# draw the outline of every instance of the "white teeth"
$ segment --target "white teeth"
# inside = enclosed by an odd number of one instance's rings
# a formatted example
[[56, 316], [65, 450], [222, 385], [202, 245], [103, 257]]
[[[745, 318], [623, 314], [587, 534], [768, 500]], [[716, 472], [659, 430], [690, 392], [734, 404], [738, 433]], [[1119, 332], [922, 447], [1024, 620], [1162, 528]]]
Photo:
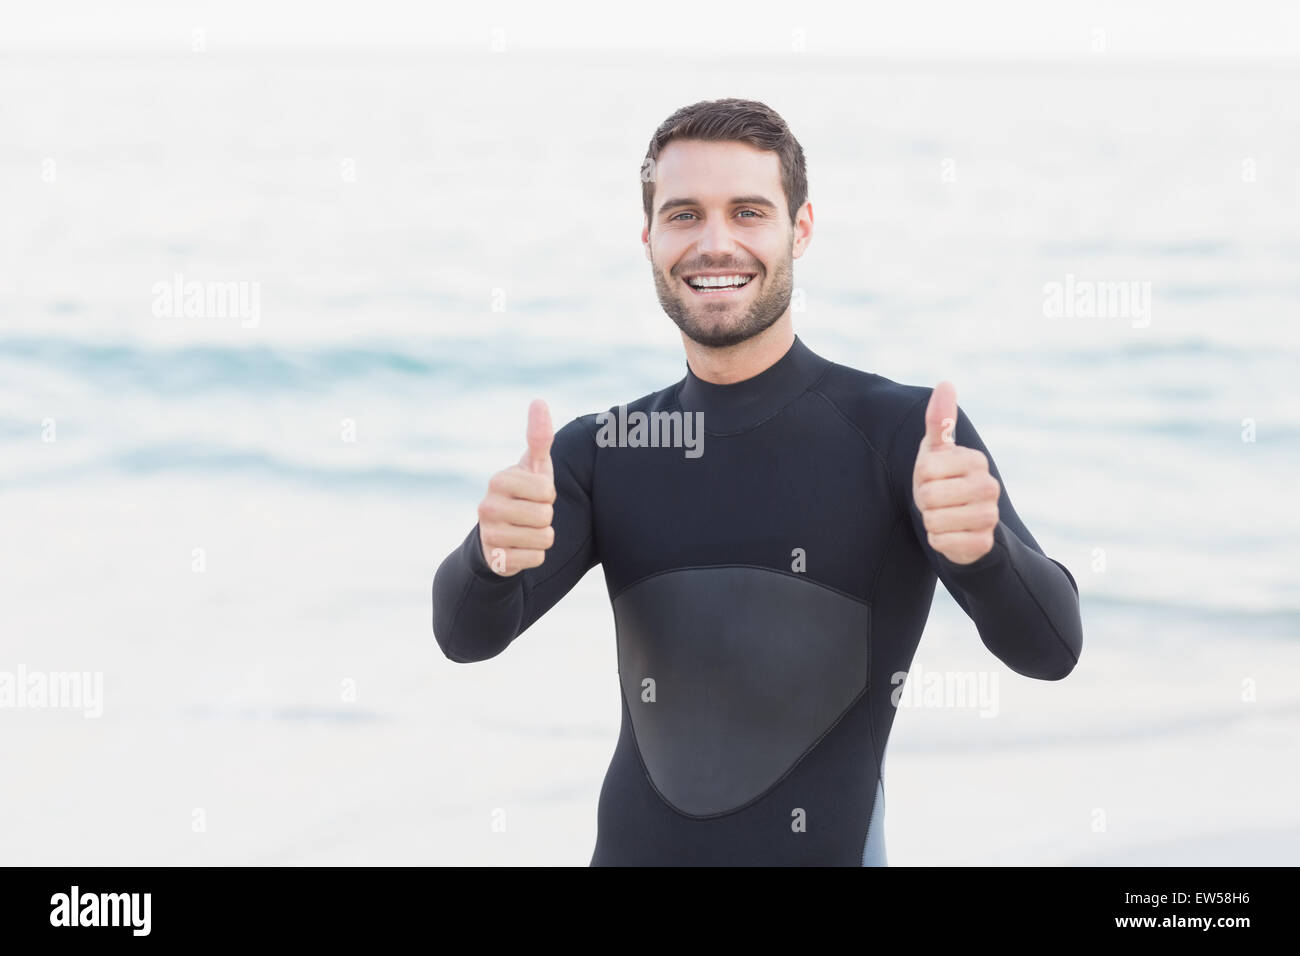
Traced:
[[751, 277], [739, 275], [731, 276], [701, 276], [690, 279], [688, 283], [694, 287], [701, 288], [740, 286], [747, 284]]

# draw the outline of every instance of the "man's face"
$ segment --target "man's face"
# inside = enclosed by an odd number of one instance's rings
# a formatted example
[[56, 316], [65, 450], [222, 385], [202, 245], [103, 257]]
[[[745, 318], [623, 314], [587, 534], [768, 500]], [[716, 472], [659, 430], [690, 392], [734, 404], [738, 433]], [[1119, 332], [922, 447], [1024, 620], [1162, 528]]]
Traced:
[[795, 224], [789, 220], [778, 154], [742, 143], [674, 140], [661, 152], [656, 165], [652, 215], [642, 234], [661, 305], [686, 336], [703, 346], [724, 347], [739, 343], [770, 327], [788, 311], [792, 290], [792, 260], [801, 255], [811, 237], [811, 205], [805, 203]]

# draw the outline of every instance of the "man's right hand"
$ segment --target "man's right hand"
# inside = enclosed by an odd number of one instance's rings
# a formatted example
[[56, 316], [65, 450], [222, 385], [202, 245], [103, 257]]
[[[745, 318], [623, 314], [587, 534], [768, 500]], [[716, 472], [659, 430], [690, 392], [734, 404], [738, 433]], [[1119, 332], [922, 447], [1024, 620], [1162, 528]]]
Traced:
[[480, 543], [485, 560], [498, 575], [508, 577], [543, 563], [546, 551], [554, 542], [554, 531], [551, 525], [556, 494], [550, 451], [553, 438], [551, 418], [545, 401], [536, 398], [530, 405], [527, 433], [527, 449], [518, 464], [497, 473], [490, 480], [487, 494], [478, 507]]

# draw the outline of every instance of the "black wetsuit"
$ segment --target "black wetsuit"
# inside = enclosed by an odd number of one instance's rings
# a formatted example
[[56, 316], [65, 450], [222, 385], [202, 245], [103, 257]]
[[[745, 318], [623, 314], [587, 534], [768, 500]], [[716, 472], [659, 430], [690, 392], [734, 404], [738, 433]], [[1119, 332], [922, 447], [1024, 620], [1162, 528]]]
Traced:
[[[508, 578], [497, 576], [483, 559], [476, 526], [440, 566], [433, 581], [433, 630], [443, 653], [454, 662], [473, 662], [497, 656], [599, 562], [603, 567], [615, 619], [622, 712], [621, 732], [601, 790], [593, 865], [883, 865], [883, 755], [894, 718], [891, 675], [909, 670], [939, 578], [975, 624], [986, 647], [1011, 669], [1030, 678], [1060, 680], [1074, 668], [1083, 644], [1077, 585], [1065, 566], [1045, 555], [1014, 510], [1003, 482], [994, 548], [974, 563], [958, 566], [932, 549], [912, 497], [912, 476], [931, 388], [905, 385], [823, 359], [796, 337], [790, 350], [768, 370], [734, 385], [711, 385], [688, 371], [680, 382], [625, 406], [627, 411], [703, 413], [704, 443], [694, 457], [684, 447], [630, 447], [598, 442], [605, 418], [577, 417], [556, 432], [551, 452], [555, 475], [554, 542], [542, 565]], [[959, 408], [955, 442], [989, 453], [971, 423]], [[1002, 481], [990, 454], [989, 471]]]

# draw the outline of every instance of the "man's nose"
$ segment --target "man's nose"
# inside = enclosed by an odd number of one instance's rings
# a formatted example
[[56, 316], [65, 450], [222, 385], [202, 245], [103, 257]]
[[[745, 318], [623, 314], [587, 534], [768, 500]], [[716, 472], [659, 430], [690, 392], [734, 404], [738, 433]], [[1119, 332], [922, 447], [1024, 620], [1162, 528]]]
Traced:
[[712, 217], [704, 223], [697, 245], [699, 252], [716, 255], [729, 255], [735, 251], [735, 244], [730, 224], [725, 217]]

